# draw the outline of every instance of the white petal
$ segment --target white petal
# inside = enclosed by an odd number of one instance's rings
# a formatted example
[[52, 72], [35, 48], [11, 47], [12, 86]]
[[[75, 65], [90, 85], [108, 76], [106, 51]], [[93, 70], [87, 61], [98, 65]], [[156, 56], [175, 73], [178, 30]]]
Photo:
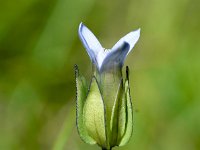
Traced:
[[89, 55], [91, 60], [97, 65], [97, 61], [96, 58], [99, 52], [99, 51], [103, 51], [103, 49], [97, 38], [95, 36], [85, 25], [82, 24], [84, 23], [80, 23], [79, 28], [79, 32], [78, 30], [79, 36], [80, 38]]
[[112, 68], [117, 67], [121, 68], [123, 65], [125, 59], [130, 48], [130, 46], [127, 42], [123, 42], [122, 44], [121, 42], [121, 45], [115, 49], [113, 49], [107, 52], [103, 61], [100, 67], [100, 71], [106, 70]]
[[103, 50], [104, 51], [99, 51], [98, 56], [97, 54], [97, 59], [96, 59], [98, 63], [98, 68], [100, 69], [101, 66], [104, 60], [107, 55], [108, 52]]
[[140, 29], [139, 29], [135, 31], [133, 31], [131, 32], [126, 35], [119, 40], [112, 48], [112, 49], [116, 49], [116, 48], [120, 47], [120, 46], [123, 42], [127, 42], [130, 46], [129, 50], [127, 54], [130, 52], [138, 40], [140, 36]]

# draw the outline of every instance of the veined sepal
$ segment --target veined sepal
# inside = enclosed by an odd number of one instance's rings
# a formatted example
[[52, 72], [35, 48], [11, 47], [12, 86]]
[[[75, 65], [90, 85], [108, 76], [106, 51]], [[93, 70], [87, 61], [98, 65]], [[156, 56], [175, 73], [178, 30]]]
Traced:
[[125, 130], [124, 134], [122, 138], [119, 142], [119, 146], [123, 146], [124, 145], [129, 141], [133, 131], [133, 116], [132, 103], [130, 93], [129, 78], [129, 69], [127, 65], [126, 70], [126, 77], [124, 85], [125, 87], [125, 92], [126, 108], [126, 119]]
[[111, 147], [118, 146], [122, 146], [126, 144], [129, 140], [132, 134], [133, 113], [132, 108], [132, 104], [130, 95], [129, 78], [129, 70], [127, 66], [126, 69], [126, 77], [124, 85], [122, 78], [121, 81], [119, 85], [116, 97], [112, 110], [111, 120], [110, 125], [111, 137]]
[[96, 144], [96, 141], [90, 137], [86, 129], [86, 127], [84, 123], [83, 110], [83, 106], [84, 106], [87, 95], [88, 89], [87, 83], [84, 77], [79, 74], [78, 66], [76, 65], [74, 66], [75, 70], [76, 86], [76, 123], [78, 131], [79, 134], [81, 138], [85, 143], [92, 144]]
[[98, 145], [104, 148], [109, 148], [109, 146], [107, 142], [106, 125], [106, 112], [104, 102], [102, 96], [97, 80], [95, 76], [93, 76], [91, 82], [89, 90], [83, 110], [84, 123], [86, 127], [86, 129], [90, 137], [91, 137], [95, 140]]
[[[119, 137], [121, 133], [122, 132], [120, 131], [125, 129], [121, 129], [125, 126], [126, 117], [125, 116], [125, 111], [121, 111], [124, 107], [122, 109], [122, 104], [124, 100], [125, 99], [121, 99], [124, 97], [123, 82], [123, 79], [121, 78], [118, 88], [118, 89], [114, 103], [112, 110], [110, 125], [110, 129], [111, 133], [110, 143], [111, 147], [117, 146], [118, 137]], [[123, 116], [120, 114], [124, 114], [124, 116]]]

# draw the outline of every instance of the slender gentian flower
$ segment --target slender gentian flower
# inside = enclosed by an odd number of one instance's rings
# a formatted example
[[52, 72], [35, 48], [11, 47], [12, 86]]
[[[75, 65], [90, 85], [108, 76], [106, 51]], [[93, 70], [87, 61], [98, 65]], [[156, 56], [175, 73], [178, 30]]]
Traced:
[[80, 75], [77, 65], [75, 65], [76, 87], [76, 94], [77, 98], [76, 103], [76, 118], [78, 132], [82, 140], [87, 143], [92, 144], [97, 144], [104, 149], [112, 149], [112, 147], [125, 145], [129, 140], [132, 133], [133, 117], [132, 104], [130, 95], [129, 76], [129, 70], [127, 65], [126, 70], [126, 76], [123, 80], [122, 69], [125, 60], [127, 56], [138, 40], [140, 35], [140, 29], [129, 33], [122, 38], [110, 49], [106, 49], [102, 47], [100, 43], [91, 31], [85, 26], [81, 23], [79, 27], [79, 36], [89, 56], [92, 63], [92, 69], [93, 75], [88, 86], [87, 82], [84, 77]]

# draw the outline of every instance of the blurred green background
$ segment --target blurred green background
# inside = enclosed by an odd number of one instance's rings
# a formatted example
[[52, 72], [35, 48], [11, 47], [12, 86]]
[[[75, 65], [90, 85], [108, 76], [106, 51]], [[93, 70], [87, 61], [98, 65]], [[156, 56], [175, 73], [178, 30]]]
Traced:
[[134, 110], [134, 130], [132, 138], [126, 146], [114, 149], [125, 150], [200, 150], [200, 31], [200, 0], [194, 0], [123, 0], [108, 1], [82, 0], [9, 0], [0, 2], [0, 150], [84, 150], [98, 150], [98, 146], [91, 146], [82, 142], [77, 133], [75, 123], [75, 93], [74, 64], [78, 65], [82, 73], [89, 78], [91, 73], [91, 66], [89, 58], [78, 37], [77, 32], [79, 23], [82, 22], [94, 32], [104, 47], [110, 48], [123, 36], [133, 30], [141, 28], [141, 38], [127, 58], [125, 65], [129, 65], [131, 72], [131, 91]]

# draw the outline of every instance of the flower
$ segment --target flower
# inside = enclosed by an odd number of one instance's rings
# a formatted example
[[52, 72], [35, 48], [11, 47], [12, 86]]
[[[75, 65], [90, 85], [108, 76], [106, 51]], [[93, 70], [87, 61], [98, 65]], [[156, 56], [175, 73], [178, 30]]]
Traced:
[[79, 71], [77, 65], [75, 65], [76, 89], [76, 118], [77, 128], [81, 139], [87, 143], [92, 144], [97, 144], [104, 149], [110, 149], [115, 146], [121, 146], [126, 144], [129, 140], [131, 136], [132, 132], [132, 106], [130, 94], [129, 79], [129, 70], [126, 66], [126, 77], [123, 82], [122, 68], [125, 60], [127, 56], [134, 46], [138, 40], [140, 35], [140, 29], [129, 33], [118, 41], [111, 49], [104, 49], [99, 42], [92, 32], [85, 26], [81, 23], [79, 27], [79, 36], [92, 62], [93, 66], [93, 75], [89, 86], [88, 87], [87, 82], [83, 76], [79, 74]]

